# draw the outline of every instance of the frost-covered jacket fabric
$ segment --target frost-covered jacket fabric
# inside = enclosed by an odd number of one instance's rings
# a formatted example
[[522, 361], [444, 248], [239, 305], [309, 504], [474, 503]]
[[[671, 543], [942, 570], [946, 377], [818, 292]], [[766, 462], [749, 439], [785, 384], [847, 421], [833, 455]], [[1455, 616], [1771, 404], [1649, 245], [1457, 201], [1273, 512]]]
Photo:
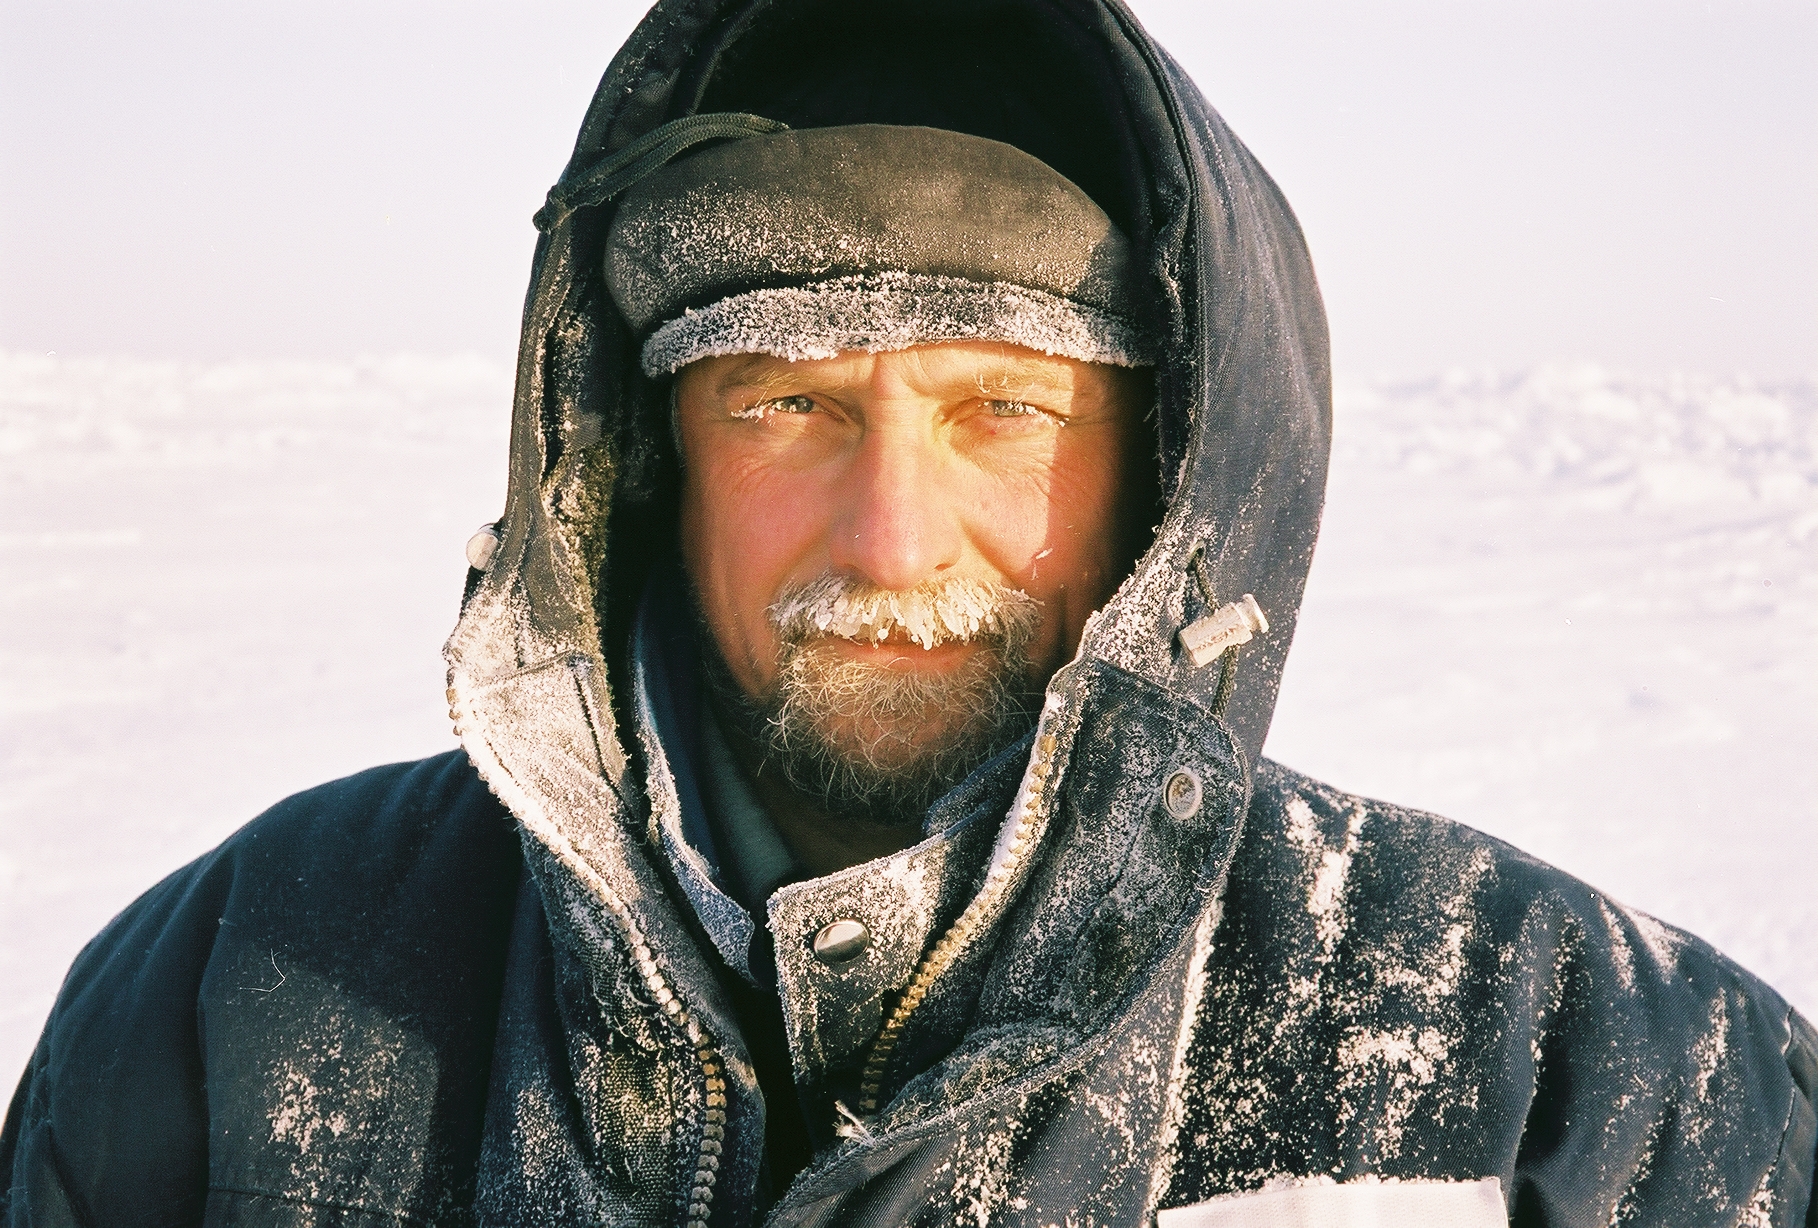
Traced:
[[[1468, 828], [1333, 791], [1259, 758], [1317, 527], [1331, 419], [1324, 322], [1307, 252], [1288, 208], [1249, 154], [1123, 8], [1098, 0], [893, 4], [664, 0], [612, 63], [548, 207], [524, 316], [507, 505], [489, 566], [473, 574], [447, 656], [461, 752], [363, 774], [289, 799], [127, 909], [76, 961], [0, 1134], [0, 1225], [499, 1225], [1234, 1225], [1285, 1222], [1782, 1225], [1810, 1222], [1818, 1043], [1780, 997], [1709, 949]], [[857, 877], [894, 886], [851, 899], [912, 936], [886, 992], [841, 1000], [837, 972], [789, 962], [802, 933], [775, 933], [789, 1053], [804, 1084], [817, 1154], [785, 1188], [768, 1188], [760, 1039], [747, 1034], [744, 982], [709, 940], [670, 838], [690, 781], [638, 706], [630, 627], [651, 577], [673, 563], [673, 477], [662, 404], [600, 282], [608, 206], [589, 206], [577, 188], [600, 160], [671, 118], [709, 110], [761, 113], [786, 122], [933, 122], [1000, 139], [1026, 131], [1067, 134], [1035, 153], [1089, 190], [1133, 239], [1152, 292], [1160, 520], [1152, 544], [1052, 682], [1032, 737], [940, 802], [928, 845]], [[789, 92], [804, 71], [869, 56], [951, 82], [942, 116], [911, 112], [885, 87], [828, 117]], [[1268, 612], [1270, 631], [1205, 669], [1178, 649], [1180, 629], [1247, 592]]]

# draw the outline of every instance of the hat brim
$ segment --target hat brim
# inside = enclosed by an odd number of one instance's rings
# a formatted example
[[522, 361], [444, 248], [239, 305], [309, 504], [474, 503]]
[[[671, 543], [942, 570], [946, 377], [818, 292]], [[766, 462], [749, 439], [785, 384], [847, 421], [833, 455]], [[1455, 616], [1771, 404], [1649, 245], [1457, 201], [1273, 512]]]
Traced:
[[839, 278], [798, 287], [750, 290], [686, 312], [656, 329], [642, 348], [641, 369], [652, 378], [669, 375], [694, 362], [709, 357], [739, 354], [765, 354], [792, 361], [824, 359], [846, 352], [882, 352], [952, 341], [994, 341], [1087, 362], [1128, 367], [1153, 365], [1142, 335], [1123, 319], [1060, 296], [1012, 284], [921, 274], [885, 273]]

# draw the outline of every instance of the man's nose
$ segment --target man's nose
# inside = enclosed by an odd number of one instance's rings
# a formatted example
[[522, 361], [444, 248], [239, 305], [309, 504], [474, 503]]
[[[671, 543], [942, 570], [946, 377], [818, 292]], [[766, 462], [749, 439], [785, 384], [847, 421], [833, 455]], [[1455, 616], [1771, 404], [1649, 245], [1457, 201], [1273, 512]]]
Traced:
[[954, 509], [954, 492], [947, 488], [935, 443], [893, 433], [866, 433], [842, 478], [838, 495], [840, 512], [832, 522], [829, 550], [832, 565], [888, 590], [909, 589], [958, 562], [963, 539]]

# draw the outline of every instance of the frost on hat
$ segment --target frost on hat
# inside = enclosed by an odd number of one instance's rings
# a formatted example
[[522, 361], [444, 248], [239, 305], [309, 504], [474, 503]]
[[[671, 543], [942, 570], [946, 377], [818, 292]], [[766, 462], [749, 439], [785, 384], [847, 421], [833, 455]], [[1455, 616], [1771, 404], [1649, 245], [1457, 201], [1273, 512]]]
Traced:
[[1136, 277], [1128, 240], [1084, 192], [1045, 163], [1007, 144], [945, 130], [910, 126], [857, 125], [778, 132], [709, 148], [651, 174], [624, 195], [607, 236], [606, 277], [613, 300], [636, 332], [649, 332], [640, 360], [647, 376], [667, 375], [700, 358], [759, 352], [796, 360], [954, 340], [994, 340], [1091, 362], [1134, 367], [1152, 362], [1134, 305]]

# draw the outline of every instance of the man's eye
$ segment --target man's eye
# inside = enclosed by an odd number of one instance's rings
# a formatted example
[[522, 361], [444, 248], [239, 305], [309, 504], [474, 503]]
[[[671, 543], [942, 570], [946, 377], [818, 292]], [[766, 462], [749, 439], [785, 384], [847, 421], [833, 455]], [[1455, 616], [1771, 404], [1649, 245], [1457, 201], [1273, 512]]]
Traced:
[[1011, 400], [992, 400], [987, 403], [993, 415], [1002, 418], [1028, 416], [1040, 413], [1038, 409], [1023, 402]]
[[806, 414], [814, 411], [815, 403], [811, 397], [803, 395], [794, 395], [762, 401], [734, 411], [732, 417], [740, 419], [760, 419], [776, 414]]

